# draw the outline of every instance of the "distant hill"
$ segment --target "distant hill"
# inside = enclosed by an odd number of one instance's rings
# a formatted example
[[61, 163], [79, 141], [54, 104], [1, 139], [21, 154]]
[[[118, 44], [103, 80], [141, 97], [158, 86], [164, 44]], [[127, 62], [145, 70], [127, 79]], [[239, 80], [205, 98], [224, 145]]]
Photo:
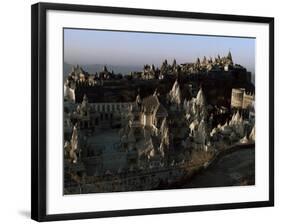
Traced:
[[[133, 71], [142, 71], [143, 67], [144, 66], [122, 66], [110, 65], [106, 65], [107, 69], [111, 72], [113, 70], [115, 74], [119, 73], [123, 74], [127, 74]], [[100, 64], [80, 65], [79, 63], [79, 66], [83, 68], [83, 69], [91, 74], [102, 71], [104, 65]], [[64, 63], [63, 74], [65, 76], [67, 76], [71, 70], [71, 69], [73, 65], [66, 63]]]

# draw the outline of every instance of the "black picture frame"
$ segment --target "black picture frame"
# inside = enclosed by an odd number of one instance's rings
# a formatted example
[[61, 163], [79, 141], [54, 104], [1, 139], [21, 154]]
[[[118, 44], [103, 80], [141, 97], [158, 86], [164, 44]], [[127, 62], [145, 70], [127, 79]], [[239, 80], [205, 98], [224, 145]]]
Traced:
[[[274, 206], [274, 18], [266, 17], [262, 17], [201, 13], [177, 11], [169, 11], [145, 9], [111, 7], [49, 3], [37, 3], [32, 6], [32, 12], [31, 23], [32, 27], [31, 34], [32, 38], [31, 55], [31, 65], [32, 89], [31, 93], [32, 97], [31, 114], [32, 139], [31, 172], [32, 177], [31, 188], [31, 218], [38, 221], [46, 221], [78, 219], [125, 216], [154, 214], [186, 212], [212, 210], [246, 208]], [[61, 10], [65, 11], [105, 13], [131, 15], [182, 18], [200, 19], [222, 21], [249, 22], [269, 24], [269, 99], [269, 174], [269, 201], [263, 201], [236, 203], [216, 204], [189, 206], [166, 207], [152, 208], [108, 211], [62, 214], [58, 214], [50, 215], [46, 214], [46, 130], [47, 126], [46, 117], [46, 50], [46, 12], [49, 10]]]

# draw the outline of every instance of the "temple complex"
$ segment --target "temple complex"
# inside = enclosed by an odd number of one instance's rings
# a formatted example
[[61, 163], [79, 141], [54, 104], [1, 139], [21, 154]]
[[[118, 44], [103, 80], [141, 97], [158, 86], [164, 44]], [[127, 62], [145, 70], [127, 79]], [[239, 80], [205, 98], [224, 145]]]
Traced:
[[[165, 60], [160, 68], [153, 66], [145, 65], [142, 72], [135, 72], [121, 78], [108, 71], [105, 66], [99, 74], [89, 74], [78, 66], [74, 66], [64, 83], [64, 149], [65, 183], [64, 194], [86, 193], [158, 189], [160, 185], [172, 183], [201, 166], [207, 166], [212, 159], [222, 150], [233, 145], [254, 144], [255, 140], [254, 99], [254, 87], [248, 83], [249, 73], [241, 66], [233, 63], [231, 52], [225, 57], [197, 59], [195, 63], [177, 64], [175, 59], [171, 65]], [[212, 89], [206, 79], [219, 80], [229, 87], [222, 90]]]

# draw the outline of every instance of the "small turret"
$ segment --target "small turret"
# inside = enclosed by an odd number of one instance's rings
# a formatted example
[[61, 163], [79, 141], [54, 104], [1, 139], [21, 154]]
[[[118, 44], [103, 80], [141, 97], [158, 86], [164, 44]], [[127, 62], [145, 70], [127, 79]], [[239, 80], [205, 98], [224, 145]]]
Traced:
[[136, 100], [135, 101], [138, 106], [142, 105], [141, 104], [141, 99], [139, 93], [136, 97]]
[[88, 102], [88, 98], [86, 94], [84, 94], [83, 99], [83, 101]]
[[108, 72], [108, 70], [106, 66], [103, 67], [103, 72]]
[[84, 94], [83, 100], [81, 104], [81, 112], [85, 115], [87, 115], [89, 111], [88, 96], [87, 98], [86, 94]]
[[180, 105], [181, 103], [181, 92], [180, 87], [178, 81], [179, 80], [176, 80], [171, 90], [170, 91], [168, 97], [169, 95], [169, 99], [171, 103], [176, 103], [174, 104]]
[[78, 144], [78, 133], [76, 125], [74, 125], [71, 138], [70, 142], [71, 146], [69, 154], [70, 160], [73, 163], [77, 163], [78, 157], [77, 158]]
[[175, 68], [177, 64], [176, 61], [176, 59], [174, 59], [173, 62], [172, 67]]
[[228, 58], [231, 62], [232, 60], [232, 55], [230, 51], [230, 49], [227, 56], [227, 60]]
[[197, 94], [196, 99], [196, 104], [200, 106], [200, 107], [204, 107], [206, 104], [205, 97], [203, 93], [202, 87], [201, 86]]
[[203, 64], [206, 64], [207, 63], [207, 59], [205, 55], [203, 58]]
[[157, 88], [156, 88], [153, 94], [153, 96], [157, 96], [158, 94], [157, 90], [158, 92]]

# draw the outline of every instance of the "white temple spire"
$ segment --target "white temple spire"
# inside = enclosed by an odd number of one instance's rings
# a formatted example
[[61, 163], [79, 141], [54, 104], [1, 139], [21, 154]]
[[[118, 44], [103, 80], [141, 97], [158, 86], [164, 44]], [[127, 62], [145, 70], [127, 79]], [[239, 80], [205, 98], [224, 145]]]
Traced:
[[181, 105], [181, 93], [179, 84], [177, 80], [174, 83], [172, 88], [170, 92], [169, 93], [169, 98], [171, 103], [174, 103], [179, 105], [180, 103]]

